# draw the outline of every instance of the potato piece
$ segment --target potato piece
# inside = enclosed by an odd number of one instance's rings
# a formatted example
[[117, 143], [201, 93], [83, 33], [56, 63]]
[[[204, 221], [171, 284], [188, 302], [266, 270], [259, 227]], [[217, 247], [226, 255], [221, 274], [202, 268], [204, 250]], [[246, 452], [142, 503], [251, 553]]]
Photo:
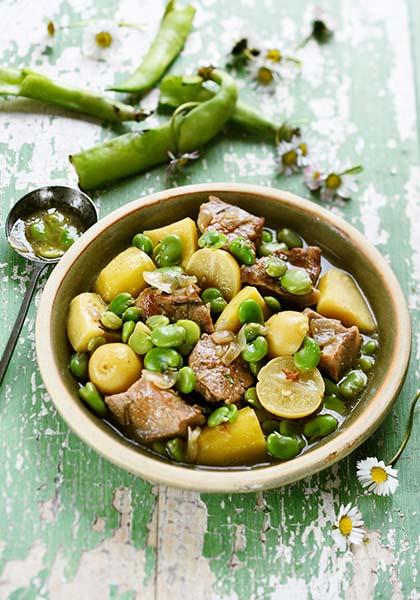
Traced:
[[191, 218], [187, 217], [179, 221], [163, 227], [151, 230], [144, 231], [144, 234], [148, 236], [156, 246], [165, 237], [176, 234], [182, 239], [183, 245], [183, 252], [181, 266], [185, 268], [190, 258], [197, 249], [197, 230], [195, 222]]
[[203, 289], [210, 287], [220, 288], [226, 301], [230, 301], [239, 291], [241, 287], [241, 282], [240, 269], [238, 264], [231, 254], [221, 249], [203, 248], [194, 253], [191, 257], [186, 268], [188, 274], [196, 276], [198, 281], [198, 285]]
[[338, 319], [347, 327], [355, 325], [363, 332], [368, 333], [374, 332], [377, 328], [375, 319], [355, 280], [346, 272], [338, 269], [332, 268], [321, 278], [318, 286], [320, 293], [320, 297], [317, 306], [317, 312], [326, 317]]
[[111, 343], [102, 345], [94, 351], [89, 361], [89, 380], [104, 394], [113, 394], [126, 391], [140, 377], [142, 366], [141, 358], [127, 345], [122, 343]]
[[136, 297], [147, 285], [143, 277], [143, 272], [155, 270], [156, 267], [152, 260], [146, 253], [135, 247], [130, 247], [119, 254], [104, 267], [97, 278], [95, 286], [96, 291], [106, 302], [110, 302], [115, 296], [122, 292], [127, 292]]
[[297, 311], [283, 311], [274, 315], [268, 320], [266, 324], [268, 331], [267, 338], [269, 350], [269, 355], [271, 358], [279, 356], [291, 356], [298, 350], [309, 330], [309, 322], [307, 316]]
[[73, 298], [70, 303], [67, 324], [67, 335], [72, 346], [76, 352], [83, 352], [87, 351], [89, 341], [94, 337], [103, 335], [103, 329], [100, 322], [100, 317], [106, 310], [106, 305], [100, 296], [96, 293], [84, 292]]
[[251, 299], [256, 301], [261, 307], [263, 311], [265, 320], [269, 316], [270, 312], [263, 298], [256, 288], [251, 286], [246, 286], [236, 294], [221, 313], [215, 325], [215, 330], [229, 330], [233, 332], [238, 332], [241, 326], [239, 319], [238, 312], [240, 304], [245, 300]]
[[212, 428], [204, 427], [197, 441], [198, 451], [196, 460], [198, 464], [221, 466], [228, 466], [254, 464], [267, 460], [265, 439], [258, 420], [253, 409], [247, 407], [238, 411], [237, 419], [232, 423], [226, 423]]

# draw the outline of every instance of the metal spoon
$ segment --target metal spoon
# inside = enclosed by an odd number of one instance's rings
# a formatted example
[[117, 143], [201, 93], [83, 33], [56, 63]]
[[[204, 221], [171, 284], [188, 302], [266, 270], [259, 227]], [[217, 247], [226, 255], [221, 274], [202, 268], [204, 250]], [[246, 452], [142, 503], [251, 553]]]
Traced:
[[60, 258], [46, 259], [30, 253], [24, 248], [20, 248], [11, 243], [10, 235], [14, 226], [18, 219], [24, 219], [39, 209], [56, 208], [64, 208], [75, 213], [86, 228], [92, 226], [98, 219], [96, 208], [91, 199], [85, 194], [79, 190], [63, 186], [46, 186], [34, 190], [24, 196], [11, 208], [6, 219], [5, 230], [8, 242], [15, 251], [26, 259], [34, 262], [34, 267], [31, 273], [27, 288], [18, 314], [0, 362], [0, 385], [1, 385], [20, 333], [40, 274], [50, 265], [56, 264]]

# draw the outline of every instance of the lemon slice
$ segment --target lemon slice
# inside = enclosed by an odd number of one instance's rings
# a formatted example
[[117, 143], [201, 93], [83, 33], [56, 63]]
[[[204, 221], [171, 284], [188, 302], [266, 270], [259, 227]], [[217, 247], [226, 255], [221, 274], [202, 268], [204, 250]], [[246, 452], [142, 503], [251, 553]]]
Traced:
[[316, 368], [307, 372], [298, 372], [291, 357], [279, 357], [272, 360], [259, 371], [256, 389], [258, 398], [265, 409], [269, 412], [277, 416], [290, 419], [296, 419], [305, 417], [313, 413], [321, 404], [325, 388], [324, 382], [320, 373]]
[[241, 280], [240, 269], [238, 264], [231, 254], [221, 249], [204, 248], [195, 252], [191, 257], [186, 268], [186, 272], [197, 277], [198, 285], [203, 289], [210, 287], [215, 287], [221, 290], [226, 301], [230, 301], [241, 289]]

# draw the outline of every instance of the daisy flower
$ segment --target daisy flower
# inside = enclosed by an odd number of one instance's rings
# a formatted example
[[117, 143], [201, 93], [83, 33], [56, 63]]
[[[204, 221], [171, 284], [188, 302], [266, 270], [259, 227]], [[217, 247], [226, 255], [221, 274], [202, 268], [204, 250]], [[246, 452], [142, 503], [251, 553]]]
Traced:
[[[338, 168], [335, 168], [329, 172], [322, 174], [320, 179], [321, 185], [315, 189], [320, 189], [320, 196], [322, 201], [331, 201], [336, 198], [349, 199], [353, 193], [357, 191], [358, 187], [356, 182], [354, 176], [363, 170], [362, 166], [358, 165], [343, 171]], [[311, 188], [307, 185], [310, 190]]]
[[232, 67], [236, 66], [237, 67], [245, 66], [249, 62], [253, 60], [260, 54], [260, 50], [256, 47], [252, 40], [247, 36], [243, 36], [234, 43], [229, 53], [228, 65]]
[[267, 89], [272, 89], [277, 80], [290, 74], [290, 65], [300, 66], [301, 62], [296, 58], [287, 55], [275, 48], [265, 50], [257, 58], [253, 58], [250, 64], [250, 72], [253, 79], [255, 80], [257, 87], [263, 87]]
[[352, 507], [350, 503], [345, 506], [341, 506], [336, 520], [334, 523], [332, 536], [336, 544], [341, 551], [345, 551], [350, 544], [359, 544], [363, 541], [365, 534], [363, 527], [364, 525], [360, 511], [357, 507]]
[[311, 191], [315, 191], [320, 189], [323, 183], [323, 175], [321, 171], [318, 166], [312, 164], [307, 166], [304, 170], [304, 182], [307, 188]]
[[374, 493], [381, 496], [387, 496], [394, 493], [398, 485], [398, 478], [397, 480], [398, 471], [389, 465], [385, 465], [384, 461], [380, 461], [375, 457], [370, 457], [357, 462], [357, 477], [364, 488], [367, 488], [368, 493]]
[[289, 142], [284, 140], [278, 144], [277, 149], [279, 160], [279, 172], [287, 176], [297, 172], [307, 165], [308, 148], [306, 143], [301, 140], [300, 136], [294, 135]]
[[179, 156], [174, 155], [170, 150], [168, 153], [170, 160], [166, 170], [166, 180], [168, 181], [178, 173], [182, 171], [186, 167], [188, 163], [199, 158], [200, 155], [198, 151], [188, 153], [184, 153]]
[[82, 49], [83, 53], [88, 57], [96, 60], [103, 61], [108, 60], [118, 49], [121, 43], [119, 36], [118, 26], [106, 21], [98, 21], [87, 26], [84, 31]]

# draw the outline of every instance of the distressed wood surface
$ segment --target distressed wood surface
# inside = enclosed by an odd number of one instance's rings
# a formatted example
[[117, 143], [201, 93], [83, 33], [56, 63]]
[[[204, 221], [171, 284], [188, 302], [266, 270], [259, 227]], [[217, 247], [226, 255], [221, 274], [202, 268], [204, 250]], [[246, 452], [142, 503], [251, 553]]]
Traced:
[[[57, 415], [42, 384], [35, 360], [34, 319], [43, 277], [1, 391], [0, 420], [0, 597], [16, 600], [40, 598], [67, 599], [232, 598], [244, 599], [419, 599], [419, 425], [399, 465], [400, 487], [391, 499], [364, 495], [354, 476], [356, 459], [371, 455], [388, 459], [399, 443], [405, 427], [409, 403], [418, 382], [419, 340], [415, 343], [408, 377], [391, 415], [370, 440], [340, 464], [294, 486], [258, 495], [201, 495], [153, 486], [107, 463], [75, 437]], [[241, 94], [280, 122], [286, 117], [300, 117], [321, 162], [338, 158], [346, 167], [361, 162], [365, 168], [359, 193], [348, 203], [331, 207], [364, 233], [390, 262], [404, 289], [412, 312], [414, 331], [418, 331], [420, 214], [419, 128], [420, 7], [417, 0], [326, 0], [322, 3], [336, 18], [338, 29], [334, 42], [322, 48], [311, 42], [300, 54], [304, 62], [301, 78], [279, 84], [274, 95], [254, 91], [243, 78]], [[0, 61], [7, 66], [32, 66], [70, 82], [102, 89], [137, 64], [155, 31], [163, 4], [154, 0], [1, 0]], [[9, 207], [29, 189], [47, 183], [76, 183], [67, 159], [68, 154], [125, 130], [125, 126], [103, 127], [90, 120], [27, 100], [0, 101], [0, 176], [2, 227]], [[194, 32], [172, 72], [182, 72], [206, 63], [223, 64], [230, 44], [242, 33], [253, 32], [256, 38], [270, 45], [289, 49], [306, 34], [313, 6], [304, 0], [193, 0], [198, 9]], [[308, 197], [300, 176], [286, 178], [276, 175], [273, 147], [238, 133], [208, 145], [203, 156], [178, 180], [178, 184], [217, 181], [251, 182], [286, 189]], [[56, 36], [51, 54], [45, 54], [47, 19], [59, 25], [97, 17], [146, 23], [144, 31], [123, 30], [123, 45], [112, 63], [97, 63], [81, 55], [82, 29], [65, 29]], [[2, 327], [0, 336], [2, 349], [32, 269], [8, 248], [3, 234], [0, 241]], [[368, 543], [340, 554], [331, 543], [331, 516], [341, 503], [359, 503], [368, 531]], [[165, 188], [163, 167], [94, 194], [101, 216], [142, 195]]]

